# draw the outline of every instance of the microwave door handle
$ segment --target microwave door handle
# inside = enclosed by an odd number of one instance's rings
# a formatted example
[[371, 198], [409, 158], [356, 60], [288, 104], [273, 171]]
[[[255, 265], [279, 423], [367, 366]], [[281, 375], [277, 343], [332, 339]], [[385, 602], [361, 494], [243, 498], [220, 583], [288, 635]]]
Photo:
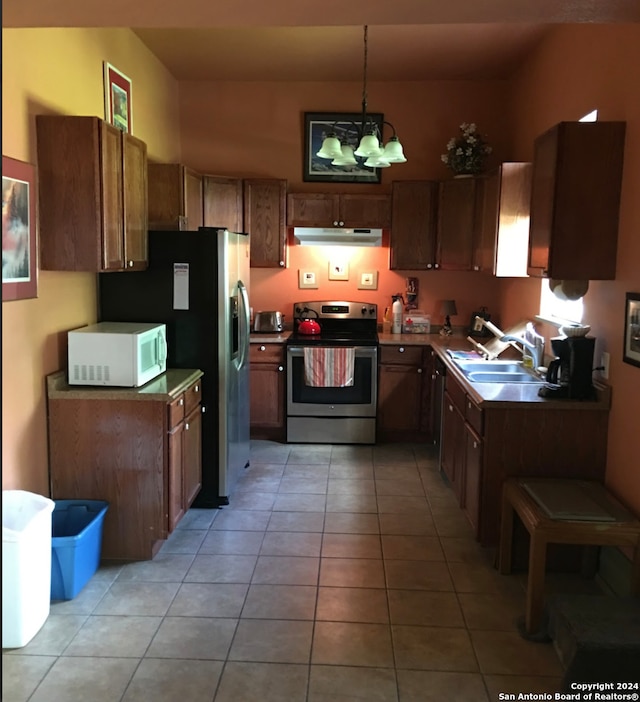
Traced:
[[239, 361], [238, 367], [242, 368], [245, 366], [247, 358], [248, 340], [250, 325], [250, 315], [248, 294], [247, 289], [242, 280], [238, 280], [238, 288], [242, 302], [241, 304], [242, 312], [241, 317], [243, 330], [240, 335], [239, 343], [241, 355]]
[[157, 353], [159, 364], [160, 366], [166, 360], [167, 356], [167, 347], [163, 335], [159, 333], [156, 338], [157, 346]]

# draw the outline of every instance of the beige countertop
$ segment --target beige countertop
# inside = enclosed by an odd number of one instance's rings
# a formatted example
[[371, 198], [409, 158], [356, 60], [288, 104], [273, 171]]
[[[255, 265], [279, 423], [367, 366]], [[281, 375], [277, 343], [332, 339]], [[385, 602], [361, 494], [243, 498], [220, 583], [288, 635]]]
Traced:
[[290, 331], [283, 331], [279, 333], [275, 332], [271, 333], [252, 332], [250, 335], [250, 344], [281, 344], [286, 342], [292, 332]]
[[178, 397], [195, 381], [204, 375], [200, 369], [168, 369], [166, 372], [139, 388], [134, 388], [99, 386], [83, 386], [71, 385], [67, 383], [66, 372], [62, 370], [47, 376], [48, 399], [98, 399], [121, 400], [159, 400], [169, 402]]

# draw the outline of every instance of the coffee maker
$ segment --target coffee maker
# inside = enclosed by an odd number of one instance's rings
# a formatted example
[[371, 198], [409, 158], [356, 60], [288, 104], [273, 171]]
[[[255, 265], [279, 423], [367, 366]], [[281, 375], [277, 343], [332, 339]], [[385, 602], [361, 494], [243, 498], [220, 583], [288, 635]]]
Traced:
[[595, 337], [583, 337], [555, 337], [550, 340], [552, 350], [556, 357], [549, 365], [546, 379], [548, 384], [541, 388], [538, 393], [542, 397], [581, 400], [595, 400], [595, 390], [592, 379]]

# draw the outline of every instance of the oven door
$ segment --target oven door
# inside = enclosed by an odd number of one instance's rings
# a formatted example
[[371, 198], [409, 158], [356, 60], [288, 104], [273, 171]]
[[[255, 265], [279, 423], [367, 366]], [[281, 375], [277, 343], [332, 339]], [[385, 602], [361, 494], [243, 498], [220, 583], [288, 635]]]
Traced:
[[355, 346], [354, 381], [353, 386], [341, 387], [315, 387], [306, 385], [304, 379], [304, 352], [302, 346], [288, 346], [287, 351], [287, 415], [292, 416], [317, 417], [375, 417], [377, 402], [377, 346]]

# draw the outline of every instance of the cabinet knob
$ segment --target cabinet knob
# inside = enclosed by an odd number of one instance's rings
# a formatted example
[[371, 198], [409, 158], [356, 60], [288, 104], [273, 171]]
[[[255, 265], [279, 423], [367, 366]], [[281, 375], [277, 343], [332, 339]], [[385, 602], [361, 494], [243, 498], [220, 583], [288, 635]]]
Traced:
[[279, 265], [280, 267], [284, 267], [285, 266], [285, 262], [281, 260], [280, 262], [279, 260]]
[[198, 393], [200, 390], [199, 385], [195, 385], [194, 390], [194, 392]]
[[134, 262], [131, 260], [129, 260], [128, 263], [128, 267], [132, 267], [134, 266]]
[[201, 408], [201, 413], [205, 413], [206, 412], [206, 408], [207, 407], [203, 406]]
[[434, 266], [431, 264], [427, 264], [426, 268], [429, 269], [430, 269]]
[[259, 348], [259, 351], [266, 351], [266, 347], [263, 345], [262, 344]]
[[282, 372], [284, 369], [284, 367], [282, 366], [278, 366], [278, 371]]
[[180, 398], [179, 403], [180, 406], [183, 406], [184, 404], [184, 399], [182, 398]]
[[335, 227], [339, 226], [339, 222], [337, 221], [333, 221], [333, 226]]
[[403, 347], [399, 347], [398, 350], [399, 353], [403, 353], [405, 352], [405, 348]]
[[340, 221], [339, 224], [339, 226], [344, 226], [344, 221]]
[[188, 431], [190, 427], [189, 428], [189, 423], [185, 423], [185, 431]]
[[437, 262], [435, 265], [434, 263], [434, 268], [438, 269], [440, 266]]
[[473, 444], [473, 448], [476, 449], [478, 448], [478, 444], [477, 441], [474, 440]]
[[477, 265], [476, 265], [472, 267], [474, 271], [479, 271], [480, 269], [481, 268]]
[[470, 402], [468, 402], [468, 409], [472, 409], [472, 403]]
[[423, 369], [419, 368], [417, 371], [420, 375], [423, 371]]
[[450, 403], [448, 406], [448, 410], [451, 412], [453, 412], [453, 407]]

